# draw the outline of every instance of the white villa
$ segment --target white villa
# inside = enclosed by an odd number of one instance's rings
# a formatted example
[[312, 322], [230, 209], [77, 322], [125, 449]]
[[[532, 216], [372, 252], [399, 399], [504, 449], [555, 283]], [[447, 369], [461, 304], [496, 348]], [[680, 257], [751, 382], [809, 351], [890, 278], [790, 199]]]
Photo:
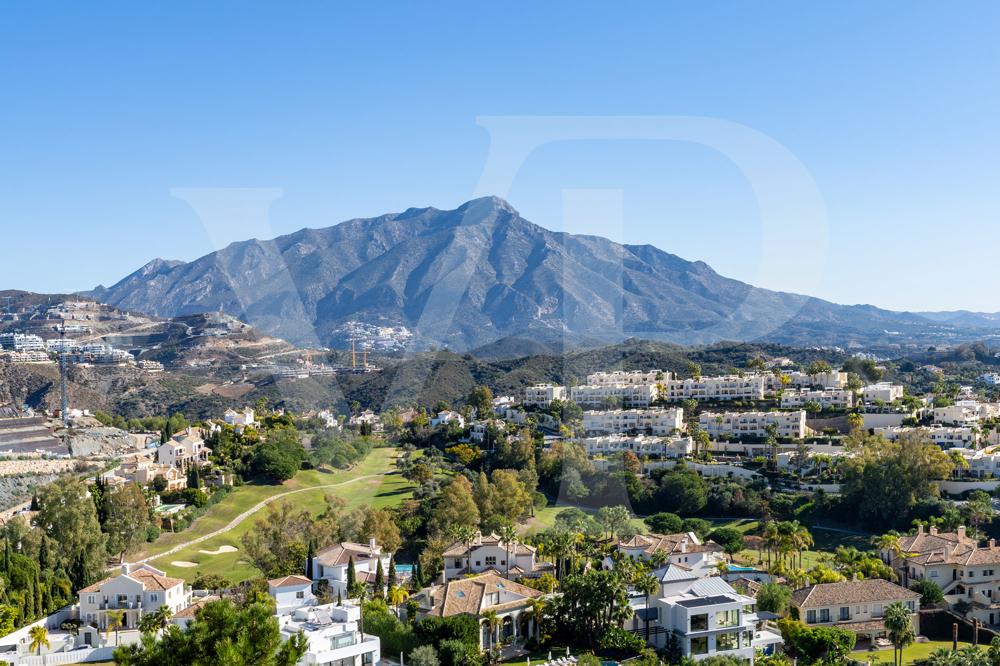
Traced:
[[471, 573], [492, 573], [505, 576], [511, 579], [522, 577], [537, 577], [547, 572], [554, 573], [555, 567], [550, 563], [540, 563], [536, 561], [537, 547], [515, 542], [510, 548], [496, 533], [485, 536], [479, 533], [470, 545], [458, 541], [443, 553], [445, 564], [441, 579], [445, 583]]
[[224, 414], [225, 423], [232, 425], [237, 432], [242, 432], [245, 428], [250, 427], [256, 428], [260, 426], [255, 419], [255, 413], [252, 408], [244, 407], [243, 411], [236, 411], [229, 408]]
[[948, 427], [942, 426], [920, 427], [893, 427], [887, 426], [875, 428], [873, 432], [883, 434], [888, 440], [894, 440], [902, 436], [924, 434], [937, 444], [943, 448], [964, 447], [972, 443], [980, 441], [980, 435], [973, 432], [972, 427]]
[[163, 444], [157, 449], [157, 458], [159, 463], [182, 469], [192, 464], [200, 464], [208, 460], [208, 449], [199, 434], [201, 429], [195, 428], [189, 428], [174, 436], [174, 438]]
[[[668, 535], [637, 535], [618, 545], [618, 552], [628, 557], [645, 562], [653, 562], [656, 558], [655, 554], [660, 551], [663, 564], [681, 566], [697, 576], [707, 576], [711, 574], [712, 568], [725, 559], [723, 548], [713, 541], [702, 543], [693, 532]], [[604, 563], [605, 568], [612, 568], [612, 559], [605, 558]]]
[[347, 569], [352, 558], [355, 566], [356, 579], [373, 585], [378, 564], [381, 559], [383, 571], [387, 574], [390, 556], [382, 554], [382, 548], [371, 538], [368, 545], [346, 542], [342, 542], [318, 552], [312, 562], [306, 561], [306, 571], [312, 570], [312, 582], [317, 583], [325, 579], [335, 595], [338, 589], [343, 596], [347, 594]]
[[880, 382], [878, 383], [864, 387], [862, 394], [863, 401], [867, 403], [879, 399], [886, 403], [890, 403], [902, 399], [903, 395], [903, 386], [892, 384], [888, 382]]

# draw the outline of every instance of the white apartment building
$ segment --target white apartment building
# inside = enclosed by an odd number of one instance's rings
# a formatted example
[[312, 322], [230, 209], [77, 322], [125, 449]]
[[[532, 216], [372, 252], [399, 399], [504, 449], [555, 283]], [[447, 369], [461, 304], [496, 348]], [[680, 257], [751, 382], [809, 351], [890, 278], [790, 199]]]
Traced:
[[0, 333], [0, 348], [18, 352], [37, 351], [46, 351], [46, 346], [45, 342], [39, 335], [14, 332]]
[[389, 554], [383, 555], [381, 546], [376, 543], [374, 539], [370, 539], [369, 544], [365, 545], [348, 542], [344, 542], [319, 551], [311, 562], [307, 559], [306, 564], [306, 571], [311, 571], [312, 580], [317, 583], [322, 580], [326, 580], [334, 594], [339, 590], [343, 596], [347, 594], [347, 571], [350, 561], [354, 561], [357, 580], [373, 584], [379, 561], [382, 562], [383, 571], [387, 574], [390, 558]]
[[924, 434], [937, 444], [943, 448], [962, 447], [979, 441], [979, 435], [972, 432], [972, 427], [956, 427], [932, 426], [930, 427], [883, 427], [875, 428], [873, 432], [883, 434], [887, 439], [892, 440], [908, 435]]
[[806, 412], [802, 410], [783, 412], [727, 412], [723, 413], [703, 412], [699, 418], [699, 428], [708, 433], [710, 437], [717, 438], [723, 434], [739, 438], [760, 438], [767, 437], [766, 426], [773, 424], [777, 429], [776, 437], [802, 439], [806, 434]]
[[200, 429], [188, 428], [169, 441], [160, 445], [157, 451], [157, 459], [159, 463], [176, 467], [182, 469], [191, 464], [200, 464], [208, 459], [208, 450], [203, 440], [199, 435]]
[[75, 352], [81, 350], [81, 346], [79, 342], [72, 339], [59, 338], [50, 340], [46, 341], [47, 350], [59, 352]]
[[602, 400], [609, 398], [616, 398], [620, 405], [627, 408], [648, 408], [657, 400], [660, 395], [657, 384], [623, 384], [621, 385], [587, 385], [572, 387], [571, 392], [571, 400], [584, 408], [591, 408], [600, 407]]
[[786, 409], [803, 407], [806, 402], [815, 402], [819, 404], [825, 409], [850, 409], [853, 405], [853, 393], [845, 389], [833, 388], [823, 389], [792, 389], [786, 390], [781, 394], [780, 407]]
[[586, 385], [617, 385], [650, 384], [661, 383], [676, 378], [673, 372], [658, 370], [652, 370], [647, 372], [639, 371], [626, 372], [622, 371], [615, 371], [610, 373], [600, 372], [587, 375]]
[[12, 363], [50, 363], [52, 362], [47, 353], [38, 351], [27, 351], [23, 352], [7, 351], [0, 354], [0, 360]]
[[166, 577], [164, 572], [147, 564], [135, 565], [124, 563], [119, 576], [107, 579], [79, 590], [79, 618], [85, 623], [80, 632], [81, 644], [97, 647], [104, 644], [104, 630], [107, 625], [107, 610], [124, 610], [124, 617], [121, 631], [135, 631], [142, 615], [155, 613], [161, 605], [167, 606], [175, 614], [191, 604], [191, 589], [184, 586], [184, 580]]
[[982, 375], [979, 379], [985, 383], [989, 385], [996, 385], [1000, 384], [1000, 374], [996, 373], [989, 373]]
[[644, 410], [633, 409], [628, 410], [592, 411], [584, 412], [582, 422], [583, 429], [589, 433], [597, 434], [602, 433], [635, 433], [642, 432], [653, 435], [668, 435], [675, 431], [681, 431], [684, 427], [683, 417], [684, 413], [682, 408], [661, 408]]
[[663, 383], [662, 399], [668, 402], [677, 402], [688, 399], [694, 399], [699, 401], [754, 400], [764, 398], [765, 380], [763, 376], [755, 374], [748, 374], [744, 376], [732, 375], [713, 377], [690, 378], [682, 380], [673, 380]]
[[888, 382], [882, 382], [864, 387], [863, 392], [863, 398], [864, 402], [868, 403], [878, 399], [888, 403], [903, 399], [903, 385], [895, 385]]
[[952, 405], [933, 409], [934, 423], [953, 423], [957, 424], [976, 423], [984, 419], [988, 419], [997, 415], [999, 406], [995, 403], [981, 403], [974, 401], [960, 401]]
[[[800, 371], [794, 371], [789, 373], [764, 375], [767, 392], [775, 392], [785, 389], [844, 388], [847, 383], [847, 372], [833, 371], [826, 373], [820, 373], [812, 376]], [[782, 375], [790, 380], [785, 385], [781, 380]]]
[[548, 408], [552, 401], [556, 399], [561, 400], [566, 400], [566, 391], [565, 387], [548, 384], [537, 384], [537, 385], [526, 388], [526, 396], [524, 404], [528, 406], [535, 406], [541, 408]]
[[694, 451], [694, 443], [691, 437], [648, 437], [644, 435], [631, 436], [619, 435], [584, 438], [582, 442], [586, 447], [588, 455], [608, 456], [621, 451], [633, 451], [638, 457], [654, 455], [664, 457], [682, 457]]

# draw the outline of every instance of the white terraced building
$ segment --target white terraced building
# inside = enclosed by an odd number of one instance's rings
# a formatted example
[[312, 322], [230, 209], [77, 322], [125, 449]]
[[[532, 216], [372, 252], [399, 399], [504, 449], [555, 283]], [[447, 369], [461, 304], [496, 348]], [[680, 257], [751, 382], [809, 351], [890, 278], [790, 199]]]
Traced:
[[795, 408], [804, 406], [806, 402], [815, 402], [825, 409], [848, 409], [853, 407], [853, 393], [845, 389], [827, 388], [825, 389], [792, 389], [784, 391], [781, 396], [780, 405], [783, 409]]
[[657, 409], [639, 410], [635, 409], [627, 410], [593, 411], [584, 412], [582, 422], [583, 429], [589, 433], [624, 433], [645, 431], [649, 435], [668, 435], [672, 432], [682, 430], [684, 426], [683, 417], [684, 413], [682, 408], [675, 408], [665, 409]]
[[613, 385], [648, 384], [662, 383], [676, 378], [672, 372], [659, 370], [652, 370], [647, 372], [637, 371], [628, 372], [622, 371], [617, 371], [609, 373], [600, 372], [587, 375], [586, 384], [594, 386]]
[[599, 407], [603, 399], [610, 398], [616, 398], [622, 406], [632, 408], [648, 408], [657, 400], [660, 395], [656, 384], [623, 384], [619, 385], [590, 385], [571, 387], [571, 400], [583, 407]]
[[826, 373], [819, 373], [815, 375], [811, 375], [798, 371], [783, 374], [790, 379], [786, 385], [781, 382], [781, 374], [770, 374], [765, 376], [767, 390], [773, 392], [789, 388], [799, 389], [804, 388], [845, 388], [847, 383], [847, 372], [833, 371]]
[[940, 408], [933, 408], [934, 423], [953, 423], [957, 424], [970, 423], [975, 423], [981, 420], [995, 417], [998, 413], [999, 404], [993, 403], [980, 403], [976, 401], [959, 401], [952, 405]]
[[979, 435], [972, 432], [972, 427], [956, 427], [932, 426], [930, 427], [879, 427], [874, 429], [874, 433], [880, 433], [890, 440], [894, 440], [902, 436], [911, 436], [921, 434], [925, 434], [936, 444], [944, 448], [963, 447], [979, 440]]
[[605, 456], [626, 450], [634, 452], [638, 456], [658, 455], [664, 457], [682, 457], [694, 451], [694, 443], [691, 437], [649, 437], [642, 435], [633, 436], [611, 435], [612, 436], [584, 438], [583, 443], [586, 447], [588, 455], [600, 455]]
[[740, 438], [767, 437], [766, 426], [773, 424], [777, 429], [777, 437], [801, 439], [806, 435], [806, 412], [802, 410], [783, 412], [727, 412], [723, 413], [703, 412], [699, 418], [699, 428], [707, 433], [714, 439], [723, 434]]
[[46, 346], [45, 342], [39, 335], [14, 332], [0, 333], [0, 348], [19, 352], [32, 351], [46, 351]]
[[710, 377], [690, 378], [682, 380], [673, 380], [663, 383], [663, 390], [660, 398], [668, 402], [677, 402], [688, 399], [703, 401], [751, 400], [764, 398], [765, 381], [762, 375], [750, 374], [745, 376], [733, 375]]
[[525, 405], [547, 408], [554, 399], [565, 400], [566, 396], [566, 390], [564, 387], [551, 384], [537, 384], [537, 385], [526, 388], [526, 392]]

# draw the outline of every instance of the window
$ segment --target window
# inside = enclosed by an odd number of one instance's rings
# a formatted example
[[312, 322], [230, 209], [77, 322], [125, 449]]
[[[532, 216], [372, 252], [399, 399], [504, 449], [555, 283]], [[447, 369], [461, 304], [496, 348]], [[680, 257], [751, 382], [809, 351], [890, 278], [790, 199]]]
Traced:
[[720, 611], [716, 613], [716, 628], [724, 628], [733, 627], [738, 624], [738, 610], [726, 610], [724, 611]]
[[699, 655], [708, 653], [708, 636], [691, 638], [691, 654]]
[[153, 592], [150, 596], [150, 602], [155, 604], [158, 600], [158, 594], [154, 593]]
[[806, 616], [806, 623], [811, 624], [816, 623], [816, 610], [808, 610]]
[[872, 612], [874, 618], [879, 618], [883, 616], [882, 608], [882, 604], [874, 604]]
[[858, 605], [856, 606], [855, 607], [855, 614], [860, 614], [861, 612], [861, 607], [862, 606]]
[[453, 568], [461, 568], [462, 566], [462, 560], [460, 559], [456, 559], [453, 563]]
[[296, 598], [299, 599], [304, 599], [305, 593], [304, 595], [304, 591], [301, 590], [296, 592]]
[[353, 632], [338, 635], [331, 637], [331, 649], [338, 649], [354, 645], [354, 636]]
[[752, 632], [748, 631], [744, 631], [742, 634], [742, 647], [747, 648], [751, 647], [752, 636]]
[[96, 599], [94, 595], [88, 597], [88, 603], [90, 604], [94, 604], [96, 603]]
[[830, 622], [830, 609], [825, 608], [820, 610], [820, 622], [827, 623], [825, 622]]
[[914, 602], [912, 601], [908, 601], [906, 605], [909, 611], [912, 612], [914, 611]]
[[840, 607], [840, 615], [839, 617], [840, 621], [845, 621], [850, 619], [850, 607]]
[[699, 614], [697, 615], [692, 615], [690, 621], [691, 627], [690, 631], [704, 631], [708, 629], [708, 614]]
[[498, 605], [500, 602], [499, 598], [500, 596], [498, 591], [494, 593], [488, 593], [484, 595], [485, 602], [484, 605]]
[[476, 561], [476, 566], [481, 566], [481, 561], [476, 560], [478, 561]]
[[485, 557], [486, 566], [495, 566], [496, 564], [497, 558], [494, 556], [489, 556]]
[[867, 603], [865, 606], [864, 604], [864, 614], [868, 614], [869, 611]]
[[368, 652], [363, 654], [362, 664], [369, 665], [373, 663], [373, 652]]
[[938, 577], [938, 572], [936, 569], [932, 569], [930, 572], [930, 576], [931, 578], [935, 578]]
[[724, 633], [716, 636], [716, 651], [725, 651], [738, 649], [739, 645], [739, 633]]
[[464, 592], [460, 591], [457, 591], [456, 595], [461, 598], [466, 596]]

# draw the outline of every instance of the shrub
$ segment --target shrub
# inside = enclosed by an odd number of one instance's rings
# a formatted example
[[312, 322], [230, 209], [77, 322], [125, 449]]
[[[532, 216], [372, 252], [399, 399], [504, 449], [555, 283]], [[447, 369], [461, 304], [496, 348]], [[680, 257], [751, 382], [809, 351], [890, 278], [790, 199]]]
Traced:
[[437, 656], [437, 652], [431, 645], [424, 645], [414, 649], [409, 655], [409, 659], [411, 666], [440, 666], [440, 661]]
[[916, 582], [911, 585], [911, 589], [921, 595], [920, 603], [922, 607], [929, 606], [941, 602], [944, 598], [943, 592], [940, 587], [933, 580], [925, 579]]
[[379, 637], [383, 654], [396, 656], [402, 653], [409, 655], [415, 649], [421, 645], [421, 641], [410, 626], [402, 623], [393, 615], [388, 614], [366, 615], [364, 623], [365, 632]]
[[438, 655], [440, 659], [442, 666], [460, 666], [476, 655], [476, 650], [461, 640], [453, 639], [448, 639], [441, 641]]
[[625, 631], [617, 626], [609, 626], [598, 638], [597, 645], [598, 649], [602, 654], [613, 655], [632, 655], [640, 653], [645, 647], [645, 641], [640, 637]]
[[655, 533], [662, 534], [676, 534], [681, 532], [683, 528], [683, 522], [681, 518], [675, 514], [665, 512], [661, 512], [644, 519], [644, 522], [649, 529]]
[[161, 533], [161, 529], [153, 525], [147, 526], [146, 535], [146, 542], [153, 542], [159, 537]]

